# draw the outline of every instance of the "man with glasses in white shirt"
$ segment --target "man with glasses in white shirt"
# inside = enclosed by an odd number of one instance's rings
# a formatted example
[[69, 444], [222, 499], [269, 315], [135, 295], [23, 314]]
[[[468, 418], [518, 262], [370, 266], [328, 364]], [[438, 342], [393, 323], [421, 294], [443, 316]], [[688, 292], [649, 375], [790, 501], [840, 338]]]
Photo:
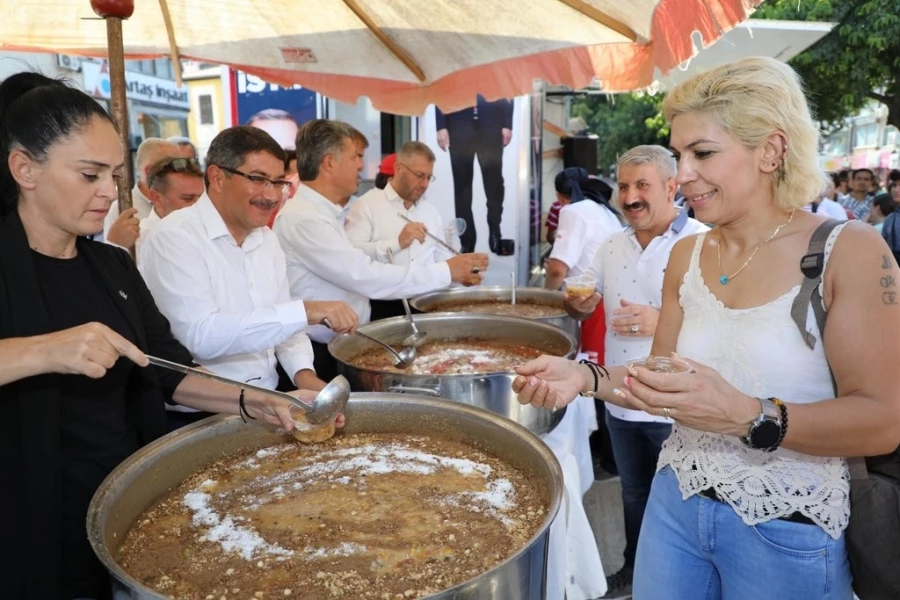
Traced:
[[[597, 280], [597, 292], [584, 300], [567, 296], [566, 301], [569, 314], [582, 321], [593, 313], [601, 298], [605, 297], [607, 330], [605, 342], [605, 365], [616, 366], [649, 355], [662, 301], [662, 284], [670, 253], [679, 240], [706, 230], [706, 226], [688, 216], [687, 210], [675, 206], [676, 162], [670, 151], [660, 146], [645, 145], [634, 147], [619, 158], [617, 170], [618, 195], [623, 214], [630, 227], [613, 234], [600, 244], [593, 261], [585, 274]], [[662, 444], [671, 432], [671, 420], [606, 404], [606, 419], [618, 473], [621, 479], [626, 538], [625, 561], [623, 568], [608, 578], [609, 598], [630, 594], [636, 549], [643, 516]]]
[[[427, 264], [392, 265], [378, 262], [352, 244], [344, 228], [344, 206], [357, 189], [363, 167], [363, 145], [356, 142], [363, 135], [347, 123], [320, 119], [302, 124], [297, 137], [298, 173], [302, 184], [291, 202], [286, 204], [274, 225], [274, 230], [286, 255], [292, 296], [325, 300], [344, 300], [358, 313], [360, 325], [370, 321], [370, 299], [393, 299], [417, 295], [448, 286], [452, 282], [474, 285], [480, 283], [488, 264], [488, 257], [482, 253], [455, 256], [446, 261]], [[316, 370], [324, 375], [335, 372], [336, 366], [325, 345], [336, 335], [325, 327], [317, 326], [308, 330], [316, 355]]]
[[220, 375], [272, 389], [279, 387], [278, 362], [297, 388], [319, 390], [326, 384], [314, 372], [313, 352], [304, 329], [327, 318], [339, 332], [353, 332], [357, 326], [357, 315], [344, 303], [291, 300], [284, 255], [267, 222], [289, 187], [284, 177], [284, 151], [266, 131], [246, 126], [229, 128], [216, 135], [209, 148], [205, 178], [207, 191], [193, 206], [179, 210], [162, 219], [142, 246], [137, 263], [161, 312], [169, 319], [174, 336], [190, 351], [197, 363]]
[[[435, 155], [427, 145], [417, 141], [411, 141], [403, 145], [397, 154], [392, 180], [382, 189], [374, 188], [359, 198], [349, 210], [346, 218], [345, 229], [350, 241], [375, 261], [403, 265], [417, 264], [426, 265], [449, 260], [454, 254], [425, 234], [430, 233], [441, 239], [445, 238], [443, 220], [436, 207], [422, 198], [435, 178], [433, 174]], [[372, 320], [405, 314], [398, 300], [371, 300]]]

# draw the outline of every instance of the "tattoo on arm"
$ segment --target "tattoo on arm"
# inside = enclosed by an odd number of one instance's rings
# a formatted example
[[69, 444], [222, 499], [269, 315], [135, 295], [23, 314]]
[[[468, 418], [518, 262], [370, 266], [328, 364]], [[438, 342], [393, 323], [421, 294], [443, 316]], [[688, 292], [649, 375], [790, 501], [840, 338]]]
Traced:
[[[886, 305], [895, 305], [900, 304], [896, 287], [896, 279], [894, 275], [886, 275], [880, 278], [879, 283], [883, 290], [882, 297], [882, 302]], [[882, 269], [888, 270], [893, 268], [893, 264], [892, 257], [888, 255], [883, 255]]]

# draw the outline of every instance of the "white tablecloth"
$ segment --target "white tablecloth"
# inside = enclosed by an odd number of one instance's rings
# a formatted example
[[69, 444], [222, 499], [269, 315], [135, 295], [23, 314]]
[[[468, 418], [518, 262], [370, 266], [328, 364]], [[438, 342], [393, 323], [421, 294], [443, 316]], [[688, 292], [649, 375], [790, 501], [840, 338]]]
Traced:
[[595, 480], [588, 438], [591, 432], [597, 429], [597, 417], [593, 399], [579, 397], [569, 405], [566, 414], [556, 428], [542, 438], [556, 456], [562, 468], [565, 487], [564, 497], [558, 514], [551, 526], [548, 559], [547, 600], [585, 600], [602, 597], [608, 589], [596, 541], [584, 510], [582, 498]]

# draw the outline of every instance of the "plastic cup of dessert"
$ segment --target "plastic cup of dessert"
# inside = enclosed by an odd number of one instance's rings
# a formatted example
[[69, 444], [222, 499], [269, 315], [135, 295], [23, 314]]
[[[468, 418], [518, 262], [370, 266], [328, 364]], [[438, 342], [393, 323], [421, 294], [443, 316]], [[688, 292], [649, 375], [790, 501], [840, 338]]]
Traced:
[[681, 360], [666, 357], [652, 356], [648, 356], [637, 359], [634, 359], [627, 362], [627, 367], [632, 368], [641, 367], [657, 373], [677, 374], [689, 372], [692, 368], [689, 364]]
[[566, 291], [569, 296], [584, 299], [593, 295], [596, 290], [596, 286], [597, 282], [595, 278], [587, 276], [581, 275], [579, 276], [566, 278], [564, 281]]

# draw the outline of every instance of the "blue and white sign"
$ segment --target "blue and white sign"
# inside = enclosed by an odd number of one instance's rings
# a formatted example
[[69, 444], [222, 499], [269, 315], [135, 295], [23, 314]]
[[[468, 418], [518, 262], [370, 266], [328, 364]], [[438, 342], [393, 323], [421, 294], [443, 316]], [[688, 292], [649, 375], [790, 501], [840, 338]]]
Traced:
[[316, 105], [317, 93], [311, 90], [298, 85], [288, 88], [265, 82], [261, 78], [238, 71], [234, 71], [232, 75], [235, 79], [234, 86], [236, 99], [235, 113], [237, 117], [236, 124], [246, 125], [255, 114], [267, 109], [278, 109], [283, 110], [291, 114], [298, 125], [317, 117], [317, 110]]

